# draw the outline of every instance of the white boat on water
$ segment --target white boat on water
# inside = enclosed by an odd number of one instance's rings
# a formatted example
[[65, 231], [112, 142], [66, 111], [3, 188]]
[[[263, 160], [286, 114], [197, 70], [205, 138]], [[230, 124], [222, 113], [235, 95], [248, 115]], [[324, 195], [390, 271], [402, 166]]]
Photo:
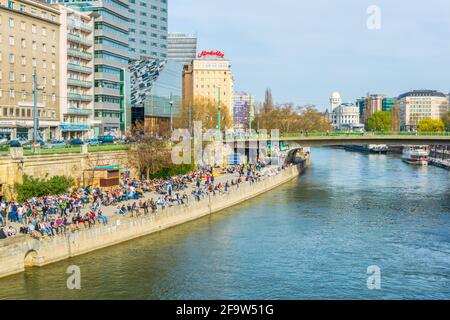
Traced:
[[387, 153], [388, 151], [388, 146], [386, 144], [382, 144], [378, 145], [370, 144], [369, 146], [368, 144], [369, 152], [374, 153]]
[[403, 150], [402, 160], [407, 163], [409, 164], [416, 165], [428, 165], [429, 161], [429, 151], [428, 146], [405, 146]]

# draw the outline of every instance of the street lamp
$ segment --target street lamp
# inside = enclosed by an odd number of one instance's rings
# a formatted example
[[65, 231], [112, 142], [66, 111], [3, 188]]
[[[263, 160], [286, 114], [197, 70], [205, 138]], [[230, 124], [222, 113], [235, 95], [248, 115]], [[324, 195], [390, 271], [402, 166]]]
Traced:
[[33, 90], [33, 126], [34, 130], [33, 135], [33, 141], [35, 145], [36, 145], [38, 138], [38, 115], [37, 108], [38, 110], [37, 103], [37, 94], [38, 90], [42, 91], [46, 89], [45, 88], [44, 86], [38, 86], [37, 81], [37, 74], [36, 69], [34, 69], [33, 80], [34, 89]]
[[170, 95], [170, 99], [169, 103], [170, 107], [170, 128], [172, 134], [173, 131], [173, 114], [172, 110], [174, 102], [172, 99], [172, 92]]
[[220, 94], [221, 93], [220, 90], [221, 88], [219, 84], [218, 89], [218, 130], [220, 134], [221, 130], [221, 111]]

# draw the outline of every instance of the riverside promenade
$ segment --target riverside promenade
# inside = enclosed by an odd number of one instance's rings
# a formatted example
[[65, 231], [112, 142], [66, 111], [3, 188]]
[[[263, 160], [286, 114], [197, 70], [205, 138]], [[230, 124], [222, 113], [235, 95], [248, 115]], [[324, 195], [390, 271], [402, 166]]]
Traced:
[[[227, 193], [213, 195], [209, 195], [199, 201], [191, 201], [186, 204], [167, 208], [145, 216], [135, 217], [126, 217], [115, 215], [111, 216], [113, 212], [106, 212], [111, 217], [108, 225], [97, 225], [90, 228], [67, 234], [37, 239], [26, 236], [8, 239], [0, 242], [0, 278], [24, 271], [26, 266], [42, 266], [90, 252], [140, 237], [206, 216], [235, 205], [268, 191], [298, 176], [309, 162], [308, 158], [303, 164], [289, 166], [281, 171], [273, 172], [261, 177], [260, 181], [252, 183], [247, 182], [231, 187]], [[109, 207], [108, 211], [114, 209]]]

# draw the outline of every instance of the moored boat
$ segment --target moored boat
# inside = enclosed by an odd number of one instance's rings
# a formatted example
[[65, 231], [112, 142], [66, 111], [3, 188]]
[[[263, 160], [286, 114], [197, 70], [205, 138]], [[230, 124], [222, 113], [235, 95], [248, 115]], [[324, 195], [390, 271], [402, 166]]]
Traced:
[[429, 161], [429, 151], [427, 146], [405, 146], [403, 151], [402, 160], [406, 163], [414, 165], [428, 165]]

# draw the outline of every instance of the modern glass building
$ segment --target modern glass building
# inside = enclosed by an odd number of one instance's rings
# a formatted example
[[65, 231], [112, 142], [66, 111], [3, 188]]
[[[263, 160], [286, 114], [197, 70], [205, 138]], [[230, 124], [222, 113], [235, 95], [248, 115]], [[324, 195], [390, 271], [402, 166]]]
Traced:
[[168, 24], [168, 0], [129, 0], [129, 45], [132, 59], [137, 59], [141, 57], [149, 57], [163, 59], [167, 58]]
[[382, 105], [382, 110], [383, 112], [388, 111], [390, 111], [395, 107], [396, 103], [396, 99], [394, 98], [383, 98]]
[[194, 33], [169, 32], [168, 37], [168, 59], [176, 61], [183, 65], [191, 64], [196, 57], [197, 49], [197, 35]]
[[162, 122], [167, 122], [176, 117], [181, 107], [182, 77], [182, 65], [174, 61], [146, 58], [130, 62], [129, 71], [130, 69], [130, 92], [131, 98], [130, 103], [132, 110], [133, 119], [132, 120], [133, 124], [137, 121], [142, 121], [142, 114], [144, 115], [146, 128], [156, 128]]
[[360, 98], [362, 99], [357, 99], [356, 104], [359, 110], [359, 113], [360, 123], [364, 124], [365, 122], [364, 115], [366, 106], [366, 102], [365, 97]]
[[63, 3], [67, 6], [78, 8], [81, 12], [93, 12], [95, 16], [94, 25], [94, 118], [96, 125], [94, 135], [96, 136], [104, 134], [118, 134], [120, 130], [126, 130], [127, 119], [126, 100], [125, 80], [127, 76], [127, 70], [129, 59], [128, 32], [130, 20], [128, 14], [129, 9], [127, 0], [46, 0], [50, 3]]

